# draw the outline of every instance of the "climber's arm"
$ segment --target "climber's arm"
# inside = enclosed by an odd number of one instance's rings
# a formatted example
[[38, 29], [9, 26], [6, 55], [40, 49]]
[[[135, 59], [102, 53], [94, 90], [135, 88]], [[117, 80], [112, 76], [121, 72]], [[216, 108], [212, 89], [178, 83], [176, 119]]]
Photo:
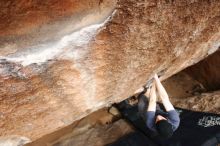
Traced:
[[155, 121], [156, 105], [156, 97], [157, 99], [156, 95], [156, 91], [155, 82], [154, 82], [150, 91], [150, 95], [148, 107], [146, 114], [146, 123], [147, 127], [153, 131], [155, 131], [156, 133]]
[[147, 111], [154, 111], [155, 113], [156, 109], [156, 99], [157, 101], [156, 93], [156, 89], [155, 82], [153, 82], [152, 89], [151, 87], [150, 94], [149, 103]]
[[167, 112], [168, 111], [175, 110], [169, 99], [169, 97], [165, 89], [161, 83], [156, 73], [154, 77], [156, 84], [157, 90], [164, 106]]

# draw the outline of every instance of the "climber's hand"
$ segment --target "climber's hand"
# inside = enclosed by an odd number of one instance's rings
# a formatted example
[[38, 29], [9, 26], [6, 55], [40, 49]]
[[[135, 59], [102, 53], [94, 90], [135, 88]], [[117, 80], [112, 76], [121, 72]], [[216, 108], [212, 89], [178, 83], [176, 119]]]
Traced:
[[159, 80], [160, 82], [160, 80], [157, 74], [156, 75], [155, 73], [154, 78], [157, 82]]

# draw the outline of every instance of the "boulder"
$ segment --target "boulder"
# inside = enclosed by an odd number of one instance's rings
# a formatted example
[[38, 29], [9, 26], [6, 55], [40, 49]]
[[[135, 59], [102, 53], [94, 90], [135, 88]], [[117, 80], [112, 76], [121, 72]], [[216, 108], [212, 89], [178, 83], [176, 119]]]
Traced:
[[177, 98], [175, 100], [174, 97], [171, 101], [178, 107], [179, 107], [195, 111], [200, 111], [212, 113], [220, 114], [220, 91], [214, 91], [216, 92], [202, 93], [201, 95], [197, 95], [189, 97], [182, 99], [181, 100]]
[[132, 95], [138, 89], [151, 79], [154, 73], [160, 73], [162, 80], [203, 59], [217, 50], [220, 45], [220, 1], [200, 0], [147, 0], [89, 0], [64, 0], [60, 1], [52, 0], [39, 1], [35, 0], [30, 1], [24, 0], [0, 0], [0, 7], [0, 78], [0, 136], [20, 135], [34, 140], [70, 124], [94, 111], [113, 103], [121, 101]]

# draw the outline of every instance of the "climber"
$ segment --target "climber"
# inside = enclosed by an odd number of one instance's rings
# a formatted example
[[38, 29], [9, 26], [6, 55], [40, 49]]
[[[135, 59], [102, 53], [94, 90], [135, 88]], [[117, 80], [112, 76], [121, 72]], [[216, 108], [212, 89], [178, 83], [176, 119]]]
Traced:
[[[174, 131], [178, 128], [180, 121], [179, 115], [174, 108], [169, 99], [169, 97], [165, 89], [161, 83], [157, 75], [158, 74], [155, 74], [151, 89], [148, 89], [146, 93], [149, 98], [148, 100], [143, 91], [138, 97], [139, 101], [138, 102], [138, 109], [141, 116], [144, 119], [147, 126], [150, 130], [151, 135], [155, 135], [161, 139], [167, 139], [171, 137]], [[165, 111], [161, 110], [159, 106], [156, 102], [157, 102], [157, 98], [156, 89], [157, 91], [165, 109]]]

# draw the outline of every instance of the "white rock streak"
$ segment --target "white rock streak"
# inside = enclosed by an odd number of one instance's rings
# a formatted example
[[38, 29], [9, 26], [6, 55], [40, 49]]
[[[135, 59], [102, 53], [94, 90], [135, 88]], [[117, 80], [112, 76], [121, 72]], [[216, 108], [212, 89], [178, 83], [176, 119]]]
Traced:
[[29, 138], [15, 135], [11, 135], [11, 136], [0, 137], [0, 146], [22, 146], [27, 143], [31, 142], [31, 140]]
[[[99, 28], [104, 25], [105, 21], [104, 23], [100, 24], [91, 25], [87, 27], [83, 28], [78, 31], [74, 32], [71, 34], [65, 36], [58, 41], [40, 45], [25, 49], [23, 49], [27, 51], [23, 52], [19, 52], [15, 54], [5, 57], [0, 56], [0, 59], [5, 59], [8, 61], [16, 62], [20, 63], [24, 66], [31, 65], [29, 64], [35, 63], [40, 64], [46, 62], [46, 61], [54, 58], [60, 56], [58, 55], [64, 53], [66, 47], [70, 45], [71, 45], [71, 50], [72, 50], [77, 47], [83, 46], [87, 44], [88, 44], [91, 39], [96, 33]], [[74, 56], [74, 58], [76, 57], [78, 56]]]

